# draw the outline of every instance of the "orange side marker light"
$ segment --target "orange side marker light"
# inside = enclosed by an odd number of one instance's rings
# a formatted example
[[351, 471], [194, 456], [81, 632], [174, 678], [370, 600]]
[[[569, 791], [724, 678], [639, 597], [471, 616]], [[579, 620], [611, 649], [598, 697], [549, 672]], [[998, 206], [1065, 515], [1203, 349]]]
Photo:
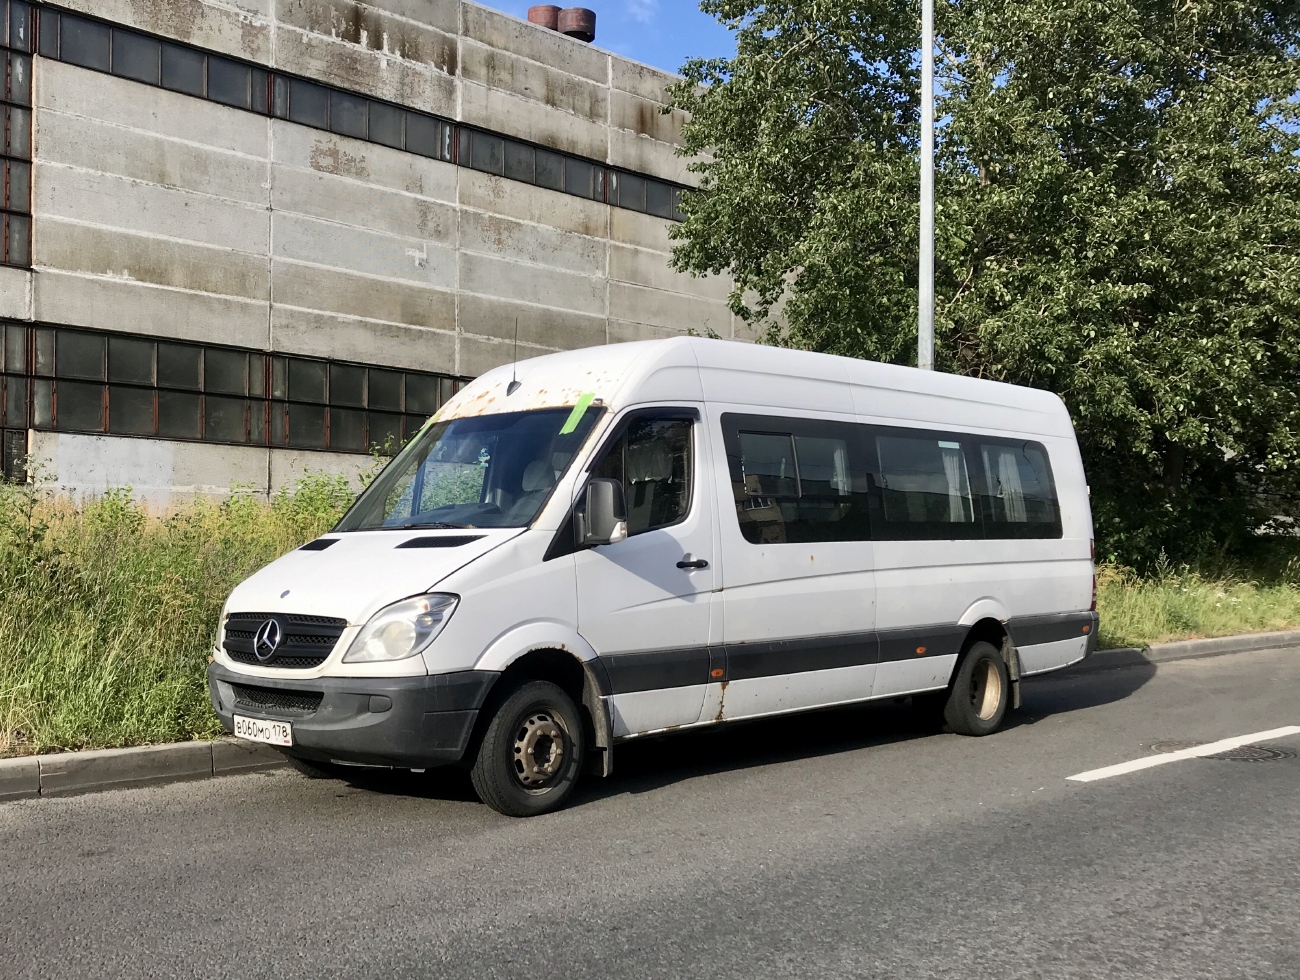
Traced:
[[923, 646], [918, 646], [915, 651], [917, 655], [923, 655], [927, 652], [927, 647]]
[[717, 679], [722, 678], [724, 674], [724, 670], [720, 668], [713, 668], [710, 673], [712, 678]]

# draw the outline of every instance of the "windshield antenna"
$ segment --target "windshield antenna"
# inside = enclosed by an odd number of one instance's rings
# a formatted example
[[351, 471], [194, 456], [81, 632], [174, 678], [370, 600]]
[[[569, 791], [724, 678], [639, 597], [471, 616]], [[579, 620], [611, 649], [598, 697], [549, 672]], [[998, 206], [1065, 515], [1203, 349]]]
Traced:
[[507, 388], [507, 396], [512, 395], [519, 388], [521, 383], [516, 378], [518, 332], [519, 327], [518, 318], [516, 315], [515, 322], [514, 347], [512, 357], [512, 379]]

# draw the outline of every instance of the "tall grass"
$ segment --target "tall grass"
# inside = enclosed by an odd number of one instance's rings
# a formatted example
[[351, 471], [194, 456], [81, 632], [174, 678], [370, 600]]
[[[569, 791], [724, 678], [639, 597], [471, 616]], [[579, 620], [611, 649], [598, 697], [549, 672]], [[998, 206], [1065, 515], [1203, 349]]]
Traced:
[[0, 754], [142, 744], [218, 735], [221, 729], [208, 703], [205, 668], [223, 601], [232, 588], [256, 569], [331, 527], [353, 496], [344, 478], [311, 477], [291, 493], [281, 493], [268, 502], [239, 493], [219, 503], [201, 500], [160, 512], [150, 511], [121, 490], [81, 504], [65, 498], [50, 498], [31, 487], [0, 485]]
[[1101, 619], [1099, 640], [1103, 647], [1143, 646], [1164, 641], [1266, 631], [1300, 627], [1300, 561], [1293, 557], [1288, 562], [1268, 561], [1253, 569], [1236, 566], [1206, 570], [1158, 562], [1150, 575], [1143, 577], [1124, 567], [1102, 566], [1098, 575], [1098, 605]]
[[[65, 497], [50, 497], [31, 487], [0, 484], [0, 755], [67, 749], [110, 747], [216, 736], [221, 730], [208, 702], [205, 668], [223, 601], [233, 587], [259, 567], [330, 528], [353, 497], [343, 478], [314, 477], [268, 501], [237, 494], [221, 502], [199, 500], [162, 511], [149, 510], [123, 490], [80, 503]], [[1290, 545], [1250, 573], [1238, 567], [1209, 572], [1158, 564], [1153, 575], [1143, 578], [1124, 568], [1102, 567], [1099, 577], [1100, 638], [1104, 646], [1142, 645], [1163, 640], [1300, 626], [1300, 563]]]

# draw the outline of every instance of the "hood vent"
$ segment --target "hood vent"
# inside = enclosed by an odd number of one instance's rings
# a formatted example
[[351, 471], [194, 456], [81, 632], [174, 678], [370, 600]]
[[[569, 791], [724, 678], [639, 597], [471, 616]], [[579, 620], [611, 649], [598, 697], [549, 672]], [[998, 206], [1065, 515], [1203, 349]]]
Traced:
[[434, 548], [448, 548], [459, 547], [481, 539], [484, 535], [446, 535], [444, 536], [431, 536], [414, 538], [407, 540], [396, 546], [399, 549]]
[[310, 551], [322, 551], [337, 543], [338, 539], [319, 538], [302, 546], [297, 550]]

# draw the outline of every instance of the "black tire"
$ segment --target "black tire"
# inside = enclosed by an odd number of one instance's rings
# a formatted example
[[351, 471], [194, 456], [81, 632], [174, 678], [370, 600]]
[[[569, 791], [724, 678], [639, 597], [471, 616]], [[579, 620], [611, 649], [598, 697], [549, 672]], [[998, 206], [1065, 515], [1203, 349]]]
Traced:
[[970, 647], [960, 664], [948, 695], [943, 714], [948, 727], [959, 735], [984, 736], [995, 732], [1004, 720], [1010, 701], [1010, 680], [1005, 662], [997, 648], [985, 641], [978, 641]]
[[328, 763], [310, 761], [291, 755], [285, 754], [285, 760], [289, 766], [307, 778], [312, 779], [333, 779], [342, 778], [338, 767]]
[[558, 686], [548, 681], [528, 681], [500, 701], [483, 734], [471, 772], [472, 785], [482, 801], [504, 815], [518, 817], [538, 815], [561, 807], [576, 784], [584, 761], [586, 739], [579, 711], [571, 698]]

